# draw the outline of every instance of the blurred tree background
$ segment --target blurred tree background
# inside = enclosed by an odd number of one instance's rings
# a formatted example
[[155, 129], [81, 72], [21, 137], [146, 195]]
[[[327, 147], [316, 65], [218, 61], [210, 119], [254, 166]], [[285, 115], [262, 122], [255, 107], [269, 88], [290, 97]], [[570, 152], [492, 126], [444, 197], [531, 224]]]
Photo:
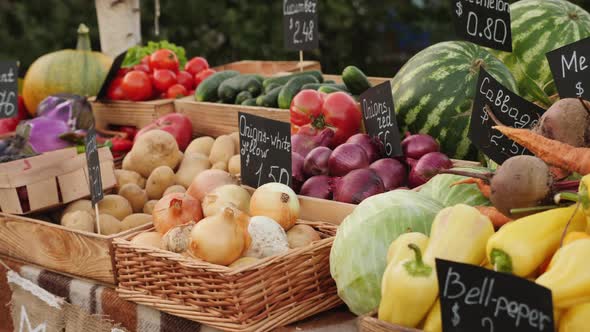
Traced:
[[[320, 49], [313, 52], [305, 52], [305, 58], [320, 60], [325, 73], [339, 73], [346, 65], [355, 64], [373, 76], [393, 76], [400, 66], [419, 50], [440, 41], [455, 39], [450, 15], [452, 0], [319, 0], [319, 12]], [[212, 66], [244, 59], [269, 60], [298, 60], [297, 52], [283, 50], [282, 13], [282, 0], [161, 0], [160, 37], [154, 37], [154, 0], [141, 0], [142, 41], [165, 39], [185, 47], [188, 57], [200, 55], [205, 56]], [[18, 59], [25, 70], [37, 57], [55, 50], [75, 47], [77, 25], [83, 22], [90, 26], [93, 48], [99, 50], [98, 28], [94, 0], [1, 0], [0, 5], [0, 59]], [[590, 8], [590, 0], [572, 1], [586, 8]]]

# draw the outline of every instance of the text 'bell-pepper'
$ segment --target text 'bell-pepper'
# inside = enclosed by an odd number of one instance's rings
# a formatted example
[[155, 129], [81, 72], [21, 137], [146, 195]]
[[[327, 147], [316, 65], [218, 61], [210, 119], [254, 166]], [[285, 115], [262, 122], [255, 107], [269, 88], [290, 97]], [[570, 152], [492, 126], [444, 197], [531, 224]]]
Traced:
[[318, 91], [306, 89], [301, 91], [293, 98], [290, 108], [290, 119], [292, 126], [297, 127], [311, 126], [317, 129], [329, 128], [334, 131], [334, 139], [332, 143], [332, 148], [343, 143], [351, 136], [360, 132], [361, 126], [361, 115], [360, 106], [353, 97], [344, 92], [336, 92], [327, 95]]
[[[586, 222], [583, 210], [575, 205], [563, 208], [558, 208], [530, 215], [516, 220], [505, 225], [488, 240], [486, 251], [488, 260], [496, 271], [511, 273], [521, 277], [528, 276], [541, 266], [546, 259], [550, 257], [559, 247], [563, 232], [581, 231], [586, 228]], [[568, 228], [564, 229], [570, 220]]]

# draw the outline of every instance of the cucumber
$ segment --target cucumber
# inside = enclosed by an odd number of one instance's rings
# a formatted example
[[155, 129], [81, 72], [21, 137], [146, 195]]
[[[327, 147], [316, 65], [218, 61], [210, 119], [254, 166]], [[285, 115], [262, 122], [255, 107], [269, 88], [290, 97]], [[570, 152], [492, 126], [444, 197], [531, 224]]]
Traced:
[[256, 100], [256, 105], [260, 106], [276, 108], [278, 105], [277, 101], [279, 94], [281, 91], [283, 87], [280, 86], [270, 91], [266, 94], [258, 96]]
[[361, 94], [368, 89], [372, 87], [366, 76], [360, 69], [354, 66], [348, 66], [343, 70], [342, 75], [342, 79], [345, 84], [350, 92], [354, 94]]
[[253, 99], [253, 95], [248, 91], [246, 90], [239, 92], [235, 99], [235, 104], [242, 104], [245, 100], [249, 99]]
[[321, 72], [316, 70], [311, 70], [313, 71], [308, 71], [295, 73], [290, 75], [282, 76], [278, 77], [268, 78], [263, 82], [263, 86], [265, 87], [270, 84], [272, 83], [276, 83], [282, 85], [286, 84], [292, 78], [301, 76], [310, 75], [315, 77], [319, 83], [323, 83], [323, 77]]
[[325, 83], [309, 83], [302, 86], [302, 90], [307, 89], [318, 90], [320, 87], [325, 86], [331, 86], [340, 89], [344, 91], [347, 91], [347, 89], [345, 85], [343, 84], [327, 83], [323, 82]]
[[267, 93], [277, 87], [281, 87], [283, 85], [276, 83], [272, 83], [268, 84], [265, 88], [264, 86], [264, 93]]
[[257, 106], [257, 102], [256, 104], [257, 98], [249, 98], [251, 99], [247, 99], [242, 102], [241, 105], [246, 106]]
[[289, 109], [292, 100], [295, 95], [300, 91], [302, 86], [308, 83], [318, 83], [317, 79], [314, 76], [308, 75], [292, 77], [286, 84], [282, 87], [278, 96], [278, 104], [279, 108], [284, 109]]
[[336, 81], [332, 80], [326, 80], [322, 83], [331, 84], [336, 84]]
[[218, 72], [210, 76], [200, 83], [195, 92], [195, 99], [198, 101], [216, 101], [218, 98], [218, 94], [217, 90], [221, 83], [226, 80], [235, 76], [239, 75], [239, 72], [231, 70], [226, 71]]
[[332, 85], [325, 85], [318, 88], [319, 93], [320, 92], [322, 92], [328, 94], [336, 92], [344, 92], [348, 93], [348, 91]]
[[248, 75], [241, 75], [232, 77], [226, 80], [220, 84], [217, 91], [218, 93], [218, 98], [222, 100], [227, 103], [234, 103], [236, 97], [239, 92], [244, 91], [249, 91], [253, 95], [259, 95], [262, 89], [262, 85], [254, 75], [250, 74]]

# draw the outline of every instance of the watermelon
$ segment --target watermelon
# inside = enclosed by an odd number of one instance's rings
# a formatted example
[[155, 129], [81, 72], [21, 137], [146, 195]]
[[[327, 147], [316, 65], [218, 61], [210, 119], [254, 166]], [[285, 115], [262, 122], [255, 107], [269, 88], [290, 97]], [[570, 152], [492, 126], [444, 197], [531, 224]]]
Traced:
[[392, 80], [392, 91], [399, 130], [432, 135], [440, 143], [442, 152], [456, 159], [477, 159], [477, 153], [467, 136], [473, 101], [480, 67], [482, 67], [497, 80], [512, 91], [517, 92], [515, 80], [507, 67], [485, 49], [470, 42], [451, 41], [436, 44], [419, 52], [404, 65]]
[[522, 0], [510, 5], [512, 34], [513, 52], [491, 51], [510, 68], [516, 78], [520, 95], [533, 102], [537, 102], [544, 107], [549, 107], [554, 99], [553, 97], [557, 92], [545, 53], [579, 40], [590, 36], [590, 14], [578, 6], [564, 0]]

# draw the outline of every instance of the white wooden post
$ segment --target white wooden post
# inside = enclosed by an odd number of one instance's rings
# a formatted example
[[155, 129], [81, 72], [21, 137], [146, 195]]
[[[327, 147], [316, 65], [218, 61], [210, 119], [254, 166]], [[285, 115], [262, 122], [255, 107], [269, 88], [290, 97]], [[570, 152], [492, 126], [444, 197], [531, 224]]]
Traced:
[[95, 0], [96, 9], [99, 27], [101, 51], [109, 56], [114, 57], [131, 47], [141, 43], [140, 3], [140, 0]]

